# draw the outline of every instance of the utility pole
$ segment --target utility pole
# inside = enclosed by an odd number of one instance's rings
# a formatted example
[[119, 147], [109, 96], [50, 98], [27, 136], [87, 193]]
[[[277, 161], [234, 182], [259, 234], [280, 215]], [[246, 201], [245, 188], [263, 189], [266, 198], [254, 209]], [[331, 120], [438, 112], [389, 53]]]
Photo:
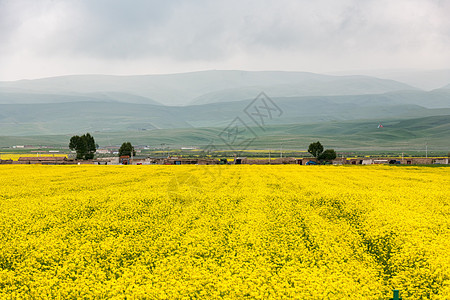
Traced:
[[426, 159], [428, 156], [428, 142], [426, 142]]
[[282, 158], [282, 148], [283, 144], [281, 144], [280, 147], [280, 158]]
[[161, 147], [163, 158], [165, 154], [164, 151], [164, 147], [166, 144], [165, 143], [161, 143]]
[[133, 152], [134, 148], [132, 145], [131, 150], [131, 154], [130, 152], [131, 156], [130, 154], [131, 157], [130, 162], [130, 166], [132, 164], [133, 156]]

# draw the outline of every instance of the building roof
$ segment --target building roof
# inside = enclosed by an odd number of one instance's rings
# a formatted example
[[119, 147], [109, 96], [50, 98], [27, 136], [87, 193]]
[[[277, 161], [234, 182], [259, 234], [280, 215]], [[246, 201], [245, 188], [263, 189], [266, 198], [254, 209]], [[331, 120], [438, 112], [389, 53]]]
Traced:
[[64, 161], [68, 159], [66, 157], [62, 157], [58, 156], [59, 157], [21, 157], [17, 160], [20, 161], [45, 161], [43, 162], [50, 161]]

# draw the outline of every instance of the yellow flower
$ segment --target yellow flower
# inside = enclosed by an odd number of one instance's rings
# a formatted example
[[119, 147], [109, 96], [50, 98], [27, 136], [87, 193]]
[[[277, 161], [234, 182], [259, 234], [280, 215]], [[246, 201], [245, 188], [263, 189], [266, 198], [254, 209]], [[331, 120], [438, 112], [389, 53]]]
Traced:
[[389, 299], [393, 288], [400, 289], [403, 299], [445, 299], [450, 293], [450, 203], [449, 194], [450, 178], [448, 168], [369, 166], [322, 166], [315, 168], [293, 165], [207, 166], [51, 166], [5, 165], [0, 168], [0, 299], [45, 298], [75, 299], [82, 298], [140, 299], [241, 298], [270, 299]]

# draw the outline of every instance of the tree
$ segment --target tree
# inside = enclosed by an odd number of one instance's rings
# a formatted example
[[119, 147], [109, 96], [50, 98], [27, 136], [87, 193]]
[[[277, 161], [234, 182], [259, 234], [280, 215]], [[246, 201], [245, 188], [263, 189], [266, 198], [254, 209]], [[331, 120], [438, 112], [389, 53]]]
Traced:
[[96, 145], [94, 138], [88, 133], [84, 135], [83, 134], [82, 139], [84, 139], [86, 146], [86, 150], [85, 159], [93, 159], [97, 148]]
[[328, 149], [324, 151], [324, 149], [322, 145], [318, 140], [316, 143], [312, 143], [309, 145], [308, 152], [313, 155], [316, 159], [322, 162], [323, 161], [330, 161], [336, 158], [338, 156], [337, 155], [334, 149]]
[[77, 136], [72, 136], [69, 143], [69, 147], [71, 150], [75, 150], [77, 155], [76, 156], [77, 159], [93, 159], [96, 151], [96, 146], [94, 138], [88, 133], [85, 134], [81, 136], [75, 135]]
[[334, 149], [327, 149], [319, 156], [319, 160], [324, 161], [330, 161], [334, 160], [337, 156], [337, 155]]
[[131, 143], [129, 142], [124, 142], [121, 146], [119, 150], [119, 157], [122, 156], [132, 156], [131, 154], [132, 152], [134, 157], [136, 154], [135, 150]]
[[85, 153], [84, 154], [85, 149], [84, 144], [80, 136], [76, 135], [77, 136], [72, 136], [70, 140], [69, 145], [70, 150], [75, 150], [76, 152], [76, 157], [77, 159], [81, 159], [84, 157]]
[[312, 143], [309, 145], [308, 152], [313, 155], [316, 159], [319, 159], [320, 155], [322, 154], [324, 149], [320, 142], [318, 140], [316, 143]]

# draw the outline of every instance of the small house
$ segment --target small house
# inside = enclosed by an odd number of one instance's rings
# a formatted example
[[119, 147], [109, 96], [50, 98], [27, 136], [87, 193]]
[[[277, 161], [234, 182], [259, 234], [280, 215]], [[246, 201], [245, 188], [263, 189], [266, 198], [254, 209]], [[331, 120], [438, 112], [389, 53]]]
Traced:
[[449, 159], [447, 158], [436, 158], [438, 159], [433, 159], [433, 164], [449, 164]]
[[247, 162], [247, 158], [245, 157], [236, 157], [234, 160], [234, 164], [246, 164]]
[[130, 163], [130, 156], [126, 155], [127, 156], [120, 156], [119, 159], [119, 163], [125, 165], [131, 164]]

